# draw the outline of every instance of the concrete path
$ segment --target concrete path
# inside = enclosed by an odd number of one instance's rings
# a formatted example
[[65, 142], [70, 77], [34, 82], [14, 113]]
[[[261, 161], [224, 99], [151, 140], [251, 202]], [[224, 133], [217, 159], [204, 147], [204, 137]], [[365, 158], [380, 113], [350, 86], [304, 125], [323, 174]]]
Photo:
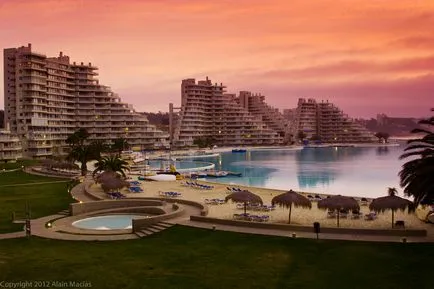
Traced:
[[5, 239], [9, 239], [25, 237], [26, 235], [24, 231], [18, 231], [20, 232], [16, 232], [10, 233], [0, 234], [0, 240]]
[[[206, 223], [187, 220], [189, 221], [181, 221], [176, 224], [192, 227], [209, 229], [213, 229], [213, 226], [217, 230], [251, 234], [266, 235], [278, 236], [287, 237], [293, 237], [293, 234], [295, 234], [297, 238], [307, 238], [316, 239], [316, 233], [281, 231], [283, 230], [269, 229], [253, 228], [234, 226], [224, 225], [218, 224]], [[383, 242], [402, 242], [402, 237], [394, 236], [383, 236], [361, 235], [335, 234], [321, 234], [320, 232], [319, 237], [320, 239], [341, 240], [360, 241]], [[425, 237], [406, 237], [406, 242], [434, 242], [433, 235]]]

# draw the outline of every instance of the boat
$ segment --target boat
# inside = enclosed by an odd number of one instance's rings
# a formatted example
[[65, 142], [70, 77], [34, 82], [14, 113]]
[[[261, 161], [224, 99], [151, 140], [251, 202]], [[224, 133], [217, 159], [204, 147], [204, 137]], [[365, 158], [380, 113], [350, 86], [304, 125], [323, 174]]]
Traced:
[[237, 149], [232, 149], [232, 152], [235, 153], [244, 153], [248, 151], [245, 149], [239, 148], [235, 148]]
[[144, 178], [145, 180], [160, 181], [175, 181], [177, 179], [175, 175], [165, 174], [158, 174], [160, 175], [149, 176], [145, 176]]
[[228, 174], [228, 172], [222, 171], [213, 171], [211, 172], [207, 172], [206, 176], [209, 177], [215, 178], [226, 177]]

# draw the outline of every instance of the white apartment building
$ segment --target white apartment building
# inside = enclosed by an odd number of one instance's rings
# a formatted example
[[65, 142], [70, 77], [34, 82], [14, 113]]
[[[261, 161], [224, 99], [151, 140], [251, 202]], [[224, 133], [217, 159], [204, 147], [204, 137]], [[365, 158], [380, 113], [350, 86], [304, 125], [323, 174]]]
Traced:
[[168, 146], [168, 135], [150, 125], [146, 118], [135, 111], [132, 106], [122, 102], [119, 96], [112, 92], [110, 88], [100, 84], [96, 77], [98, 68], [90, 63], [71, 63], [69, 57], [60, 52], [59, 57], [48, 57], [44, 54], [33, 51], [31, 44], [22, 47], [4, 49], [4, 84], [5, 122], [10, 124], [11, 132], [17, 134], [22, 143], [24, 156], [36, 158], [65, 153], [67, 149], [65, 142], [67, 137], [79, 128], [86, 128], [90, 135], [90, 140], [100, 140], [109, 142], [117, 138], [123, 137], [133, 146], [144, 148], [158, 148]]
[[181, 82], [181, 106], [176, 125], [173, 134], [173, 145], [178, 147], [191, 146], [196, 138], [213, 138], [215, 144], [220, 146], [261, 145], [273, 145], [281, 142], [281, 137], [274, 131], [267, 127], [265, 123], [255, 117], [239, 104], [235, 95], [226, 93], [224, 84], [212, 83], [207, 76], [206, 80], [201, 80], [196, 83], [196, 79], [186, 79]]
[[307, 99], [299, 98], [294, 131], [303, 131], [306, 135], [306, 140], [316, 135], [323, 143], [350, 143], [375, 142], [376, 140], [372, 132], [368, 131], [365, 127], [355, 122], [345, 114], [337, 107], [333, 104], [327, 101], [318, 102], [314, 99]]
[[275, 131], [283, 138], [288, 137], [288, 121], [284, 118], [282, 114], [278, 109], [273, 107], [269, 105], [265, 102], [265, 96], [258, 94], [254, 94], [248, 91], [240, 91], [239, 93], [238, 102], [242, 107], [249, 111], [252, 115], [261, 120], [270, 128]]
[[10, 131], [6, 129], [7, 130], [0, 130], [0, 162], [4, 162], [15, 161], [21, 158], [22, 158], [22, 150], [21, 143], [18, 137], [10, 132]]

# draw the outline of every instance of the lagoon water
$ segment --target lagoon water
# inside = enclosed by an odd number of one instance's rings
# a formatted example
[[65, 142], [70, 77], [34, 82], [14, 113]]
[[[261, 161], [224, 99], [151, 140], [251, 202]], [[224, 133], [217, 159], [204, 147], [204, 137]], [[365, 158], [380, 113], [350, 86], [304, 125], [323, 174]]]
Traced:
[[209, 181], [258, 187], [277, 189], [302, 191], [316, 193], [338, 194], [352, 196], [378, 197], [387, 194], [387, 187], [396, 187], [402, 196], [402, 191], [400, 187], [398, 174], [404, 161], [398, 159], [406, 145], [403, 144], [399, 146], [359, 147], [304, 148], [300, 150], [267, 150], [249, 151], [245, 153], [234, 153], [230, 152], [222, 153], [220, 158], [206, 161], [211, 161], [217, 165], [215, 169], [242, 173], [242, 177], [208, 178]]

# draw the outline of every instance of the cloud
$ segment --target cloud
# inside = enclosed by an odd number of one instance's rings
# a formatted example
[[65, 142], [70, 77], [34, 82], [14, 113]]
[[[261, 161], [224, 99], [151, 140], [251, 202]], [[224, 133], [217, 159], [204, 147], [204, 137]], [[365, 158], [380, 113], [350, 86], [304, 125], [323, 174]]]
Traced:
[[408, 73], [406, 72], [426, 73], [434, 70], [434, 55], [429, 56], [384, 62], [349, 60], [321, 65], [304, 67], [295, 69], [282, 69], [272, 70], [262, 73], [262, 76], [268, 79], [304, 79], [319, 78], [324, 79], [343, 76], [352, 75], [370, 74], [371, 75], [386, 74]]

